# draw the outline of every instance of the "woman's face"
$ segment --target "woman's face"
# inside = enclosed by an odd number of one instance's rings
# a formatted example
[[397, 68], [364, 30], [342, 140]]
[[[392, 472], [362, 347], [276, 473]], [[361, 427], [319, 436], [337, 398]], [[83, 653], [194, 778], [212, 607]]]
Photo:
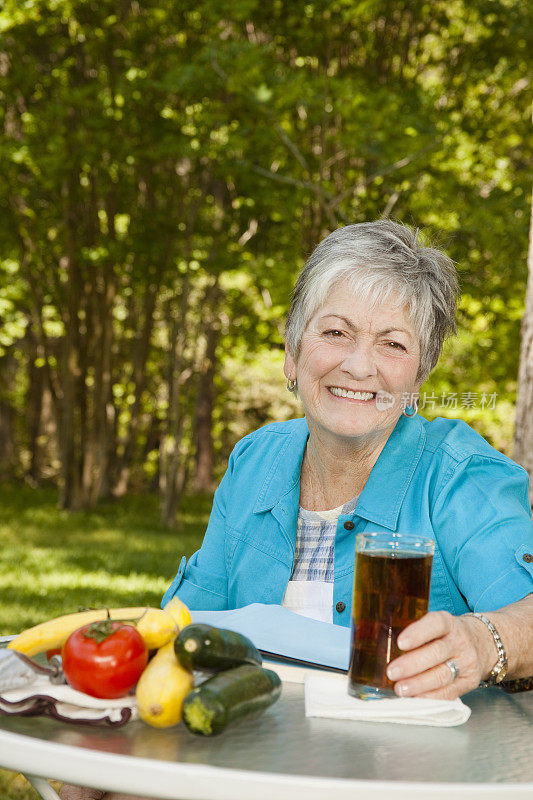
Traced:
[[413, 393], [417, 393], [420, 387], [417, 377], [420, 361], [420, 348], [416, 334], [404, 311], [392, 302], [371, 308], [356, 298], [346, 283], [341, 283], [331, 291], [325, 303], [311, 319], [302, 337], [300, 354], [296, 363], [287, 351], [284, 372], [298, 381], [298, 389], [310, 428], [317, 426], [323, 433], [356, 441], [373, 440], [391, 432]]

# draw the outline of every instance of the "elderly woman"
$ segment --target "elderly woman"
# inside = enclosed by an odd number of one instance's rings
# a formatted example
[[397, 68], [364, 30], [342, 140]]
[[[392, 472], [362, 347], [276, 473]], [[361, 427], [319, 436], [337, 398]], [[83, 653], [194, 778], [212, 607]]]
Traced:
[[437, 362], [445, 336], [454, 330], [457, 281], [452, 261], [443, 253], [420, 243], [416, 231], [387, 220], [347, 226], [330, 234], [314, 251], [298, 277], [286, 328], [286, 388], [299, 394], [306, 418], [268, 425], [238, 442], [217, 492], [203, 545], [179, 571], [163, 600], [164, 605], [175, 593], [193, 609], [233, 609], [255, 602], [281, 604], [297, 612], [342, 625], [350, 624], [356, 534], [364, 530], [414, 532], [435, 539], [429, 614], [404, 630], [397, 643], [405, 653], [390, 664], [388, 672], [398, 695], [453, 698], [477, 687], [480, 681], [533, 675], [533, 527], [528, 499], [528, 477], [523, 469], [496, 451], [464, 422], [440, 418], [429, 423], [416, 414], [418, 389]]
[[311, 255], [297, 281], [287, 324], [285, 371], [289, 391], [298, 391], [306, 417], [264, 427], [240, 440], [230, 457], [228, 469], [218, 489], [202, 547], [181, 567], [163, 599], [163, 606], [175, 593], [193, 609], [232, 609], [254, 603], [281, 604], [298, 613], [342, 625], [350, 624], [356, 534], [364, 530], [415, 532], [435, 539], [429, 613], [403, 630], [397, 642], [403, 654], [390, 663], [388, 673], [398, 695], [454, 698], [477, 687], [480, 682], [533, 675], [533, 528], [528, 500], [528, 477], [523, 469], [496, 451], [462, 421], [441, 419], [428, 422], [416, 414], [418, 390], [436, 363], [446, 335], [454, 330], [457, 281], [452, 261], [443, 253], [420, 243], [417, 233], [390, 220], [347, 226], [330, 234]]

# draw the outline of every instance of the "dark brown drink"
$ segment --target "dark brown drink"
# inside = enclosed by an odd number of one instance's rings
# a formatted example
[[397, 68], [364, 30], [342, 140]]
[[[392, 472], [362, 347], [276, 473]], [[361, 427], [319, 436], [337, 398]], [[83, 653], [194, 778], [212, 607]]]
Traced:
[[349, 673], [349, 692], [361, 696], [361, 687], [375, 687], [393, 695], [393, 684], [386, 676], [387, 665], [401, 653], [396, 644], [399, 633], [410, 623], [427, 613], [432, 562], [432, 553], [371, 552], [357, 552], [356, 560], [352, 614], [352, 644]]

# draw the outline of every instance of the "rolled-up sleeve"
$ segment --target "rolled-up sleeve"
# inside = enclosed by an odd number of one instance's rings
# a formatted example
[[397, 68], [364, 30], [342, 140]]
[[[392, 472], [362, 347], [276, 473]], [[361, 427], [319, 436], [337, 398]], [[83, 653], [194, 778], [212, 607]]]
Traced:
[[472, 610], [494, 610], [519, 600], [533, 592], [533, 525], [528, 497], [529, 478], [525, 470], [507, 459], [474, 455], [457, 464], [445, 475], [433, 508], [433, 524], [438, 536], [440, 549], [457, 587]]
[[163, 597], [161, 604], [163, 608], [175, 594], [190, 608], [196, 610], [225, 610], [228, 606], [228, 579], [225, 561], [225, 526], [227, 505], [231, 494], [232, 475], [239, 444], [230, 456], [227, 470], [215, 494], [209, 521], [201, 548], [192, 555], [188, 561], [183, 557], [176, 575]]

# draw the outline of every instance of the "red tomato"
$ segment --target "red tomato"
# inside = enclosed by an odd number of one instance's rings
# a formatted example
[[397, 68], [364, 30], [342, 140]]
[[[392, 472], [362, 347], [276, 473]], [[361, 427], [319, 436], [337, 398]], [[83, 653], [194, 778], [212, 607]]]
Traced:
[[128, 694], [138, 681], [147, 663], [148, 651], [141, 636], [134, 626], [115, 621], [106, 620], [102, 622], [89, 624], [73, 632], [63, 646], [61, 651], [64, 674], [70, 686], [75, 689], [100, 698], [117, 698]]

